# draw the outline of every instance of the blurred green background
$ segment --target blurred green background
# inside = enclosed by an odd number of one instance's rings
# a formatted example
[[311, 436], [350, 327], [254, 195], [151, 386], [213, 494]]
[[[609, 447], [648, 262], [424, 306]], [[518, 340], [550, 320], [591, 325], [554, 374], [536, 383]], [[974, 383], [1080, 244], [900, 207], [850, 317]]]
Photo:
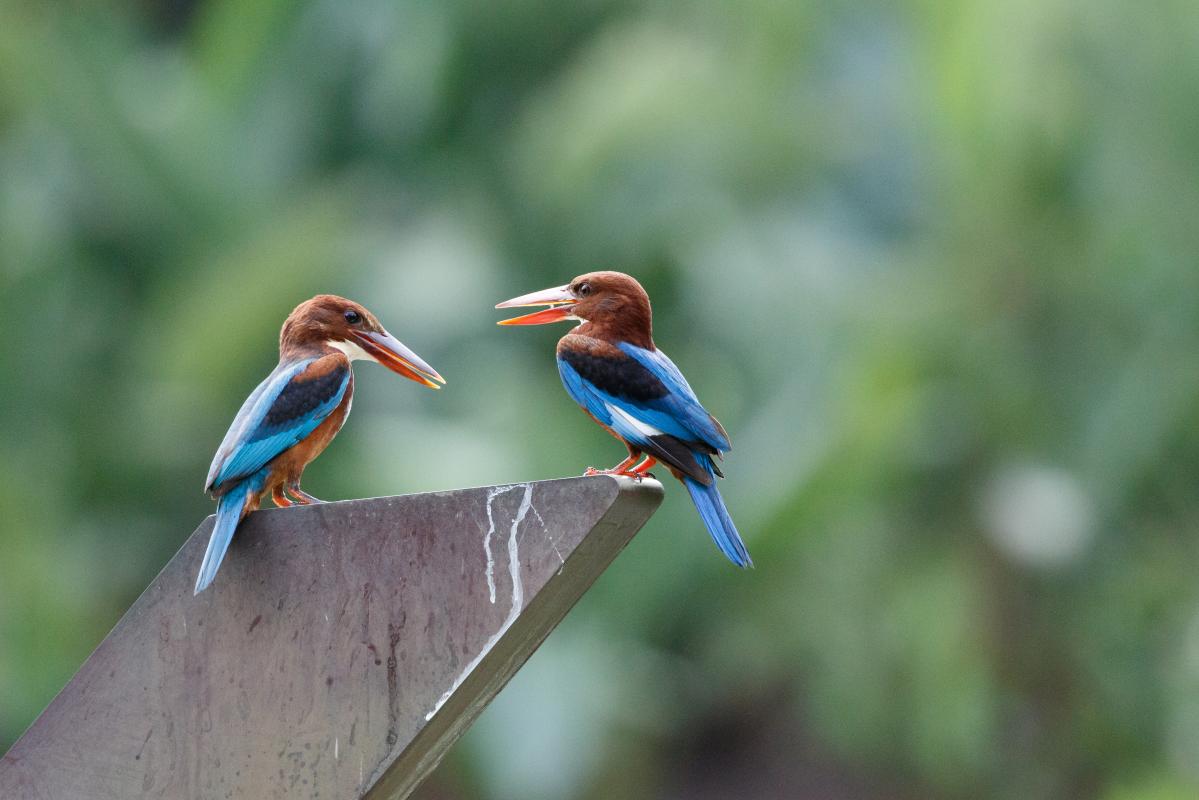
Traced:
[[371, 366], [361, 367], [354, 419], [306, 476], [306, 489], [329, 500], [569, 475], [619, 461], [624, 451], [580, 413], [559, 387], [551, 350], [565, 328], [497, 330], [492, 303], [603, 267], [633, 272], [655, 299], [656, 337], [735, 439], [723, 492], [759, 566], [743, 573], [722, 561], [677, 484], [656, 516], [421, 790], [422, 800], [660, 798], [1082, 798], [1168, 800], [1199, 795], [1199, 63], [1199, 6], [1192, 1], [1040, 0], [933, 2], [397, 0], [186, 0], [50, 3], [0, 1], [0, 751], [12, 744], [213, 505], [200, 491], [210, 458], [242, 399], [275, 363], [278, 326], [295, 303], [323, 290], [358, 298], [450, 380], [446, 392], [429, 393]]

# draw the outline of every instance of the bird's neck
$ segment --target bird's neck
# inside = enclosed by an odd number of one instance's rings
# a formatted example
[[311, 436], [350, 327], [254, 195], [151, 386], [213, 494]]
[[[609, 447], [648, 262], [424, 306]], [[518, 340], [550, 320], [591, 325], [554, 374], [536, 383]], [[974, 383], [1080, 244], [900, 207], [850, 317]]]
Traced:
[[326, 340], [304, 339], [286, 339], [280, 342], [280, 358], [281, 362], [296, 361], [311, 358], [317, 358], [337, 352]]
[[652, 330], [649, 323], [625, 318], [618, 318], [610, 320], [585, 321], [572, 332], [617, 345], [623, 342], [651, 351], [656, 349], [652, 337]]

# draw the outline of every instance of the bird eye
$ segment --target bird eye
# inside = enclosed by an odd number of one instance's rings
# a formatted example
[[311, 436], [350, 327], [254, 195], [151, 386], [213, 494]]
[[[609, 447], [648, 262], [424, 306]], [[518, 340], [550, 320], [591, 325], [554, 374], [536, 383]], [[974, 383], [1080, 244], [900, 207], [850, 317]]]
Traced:
[[362, 320], [361, 315], [357, 312], [351, 309], [344, 311], [344, 318], [349, 325], [358, 325]]
[[579, 284], [575, 291], [576, 294], [581, 297], [586, 297], [591, 295], [593, 290], [590, 283], [585, 282], [580, 284]]

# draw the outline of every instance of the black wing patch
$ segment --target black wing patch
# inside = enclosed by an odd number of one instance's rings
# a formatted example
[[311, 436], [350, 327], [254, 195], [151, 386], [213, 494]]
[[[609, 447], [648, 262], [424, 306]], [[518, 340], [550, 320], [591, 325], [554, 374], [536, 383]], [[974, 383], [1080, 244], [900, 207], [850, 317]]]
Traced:
[[269, 435], [276, 429], [311, 413], [325, 403], [339, 391], [346, 378], [349, 367], [348, 363], [341, 363], [322, 375], [304, 381], [298, 376], [284, 388], [268, 411], [258, 429], [256, 438]]
[[691, 445], [671, 435], [661, 434], [649, 437], [646, 445], [634, 445], [658, 460], [676, 469], [706, 486], [711, 484], [713, 478], [700, 464]]
[[577, 350], [564, 348], [559, 354], [584, 380], [603, 392], [636, 403], [644, 404], [665, 397], [670, 391], [652, 372], [633, 358], [623, 355], [616, 357], [597, 356]]

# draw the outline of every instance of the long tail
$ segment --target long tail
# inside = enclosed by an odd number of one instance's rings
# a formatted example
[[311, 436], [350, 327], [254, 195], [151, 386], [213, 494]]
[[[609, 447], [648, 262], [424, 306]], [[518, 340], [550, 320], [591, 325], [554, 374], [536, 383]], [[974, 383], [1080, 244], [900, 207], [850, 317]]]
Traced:
[[208, 587], [214, 579], [237, 527], [247, 510], [248, 501], [264, 487], [267, 473], [265, 469], [237, 484], [219, 499], [214, 527], [202, 561], [194, 591], [197, 595]]
[[690, 477], [684, 477], [683, 480], [700, 515], [712, 538], [721, 551], [736, 565], [743, 568], [752, 566], [753, 562], [730, 516], [716, 485], [716, 476], [710, 471], [712, 478], [710, 483], [706, 486]]

